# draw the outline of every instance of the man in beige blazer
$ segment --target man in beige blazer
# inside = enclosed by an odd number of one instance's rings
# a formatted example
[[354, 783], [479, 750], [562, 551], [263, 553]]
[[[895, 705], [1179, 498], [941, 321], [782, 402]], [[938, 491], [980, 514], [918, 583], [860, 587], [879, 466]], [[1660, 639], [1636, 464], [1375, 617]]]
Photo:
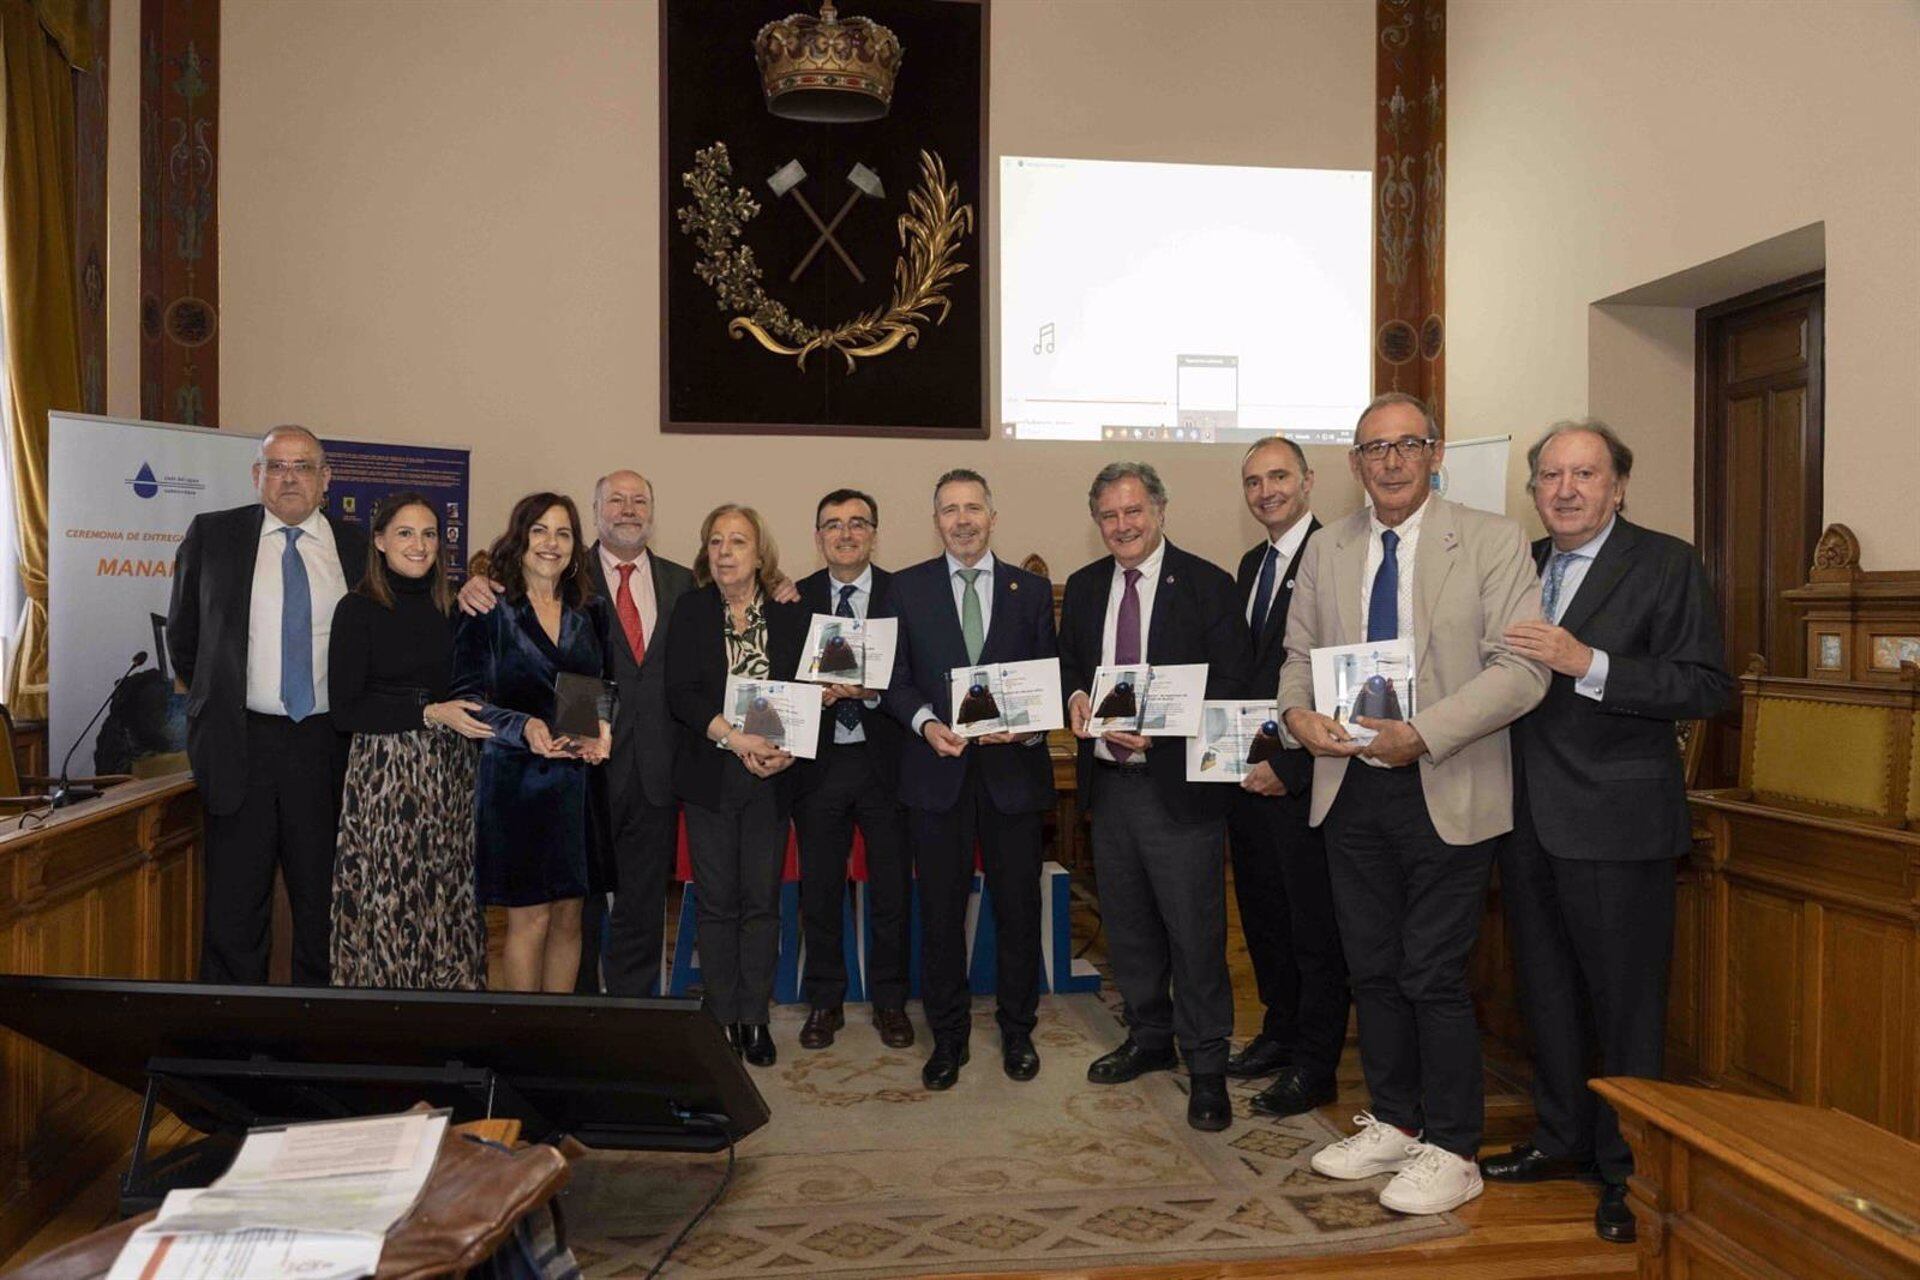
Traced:
[[[1316, 756], [1310, 822], [1324, 825], [1335, 909], [1357, 1007], [1363, 1068], [1373, 1105], [1357, 1133], [1316, 1153], [1312, 1166], [1326, 1176], [1357, 1179], [1395, 1170], [1380, 1203], [1403, 1213], [1442, 1213], [1481, 1193], [1475, 1162], [1483, 1123], [1482, 1060], [1466, 978], [1497, 839], [1513, 826], [1508, 724], [1541, 702], [1549, 681], [1545, 667], [1512, 651], [1502, 635], [1510, 625], [1540, 617], [1540, 588], [1526, 538], [1517, 522], [1445, 501], [1431, 492], [1444, 450], [1430, 412], [1414, 397], [1393, 393], [1377, 397], [1358, 420], [1350, 462], [1372, 505], [1325, 528], [1308, 544], [1291, 603], [1278, 699], [1287, 732]], [[1359, 720], [1378, 734], [1364, 745], [1314, 707], [1310, 654], [1315, 648], [1410, 637], [1414, 656], [1414, 694], [1408, 720]]]

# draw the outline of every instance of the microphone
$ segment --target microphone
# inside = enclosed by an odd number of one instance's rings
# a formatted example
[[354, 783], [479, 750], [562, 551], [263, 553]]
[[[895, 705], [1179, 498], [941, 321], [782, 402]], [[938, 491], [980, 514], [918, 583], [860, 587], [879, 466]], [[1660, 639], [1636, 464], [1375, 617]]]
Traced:
[[69, 768], [74, 753], [107, 709], [121, 685], [141, 666], [148, 660], [148, 652], [143, 650], [136, 653], [122, 676], [115, 680], [106, 697], [70, 747], [63, 760], [59, 776], [49, 795], [49, 808], [56, 810], [98, 796], [102, 788], [85, 784], [76, 786], [69, 783]]

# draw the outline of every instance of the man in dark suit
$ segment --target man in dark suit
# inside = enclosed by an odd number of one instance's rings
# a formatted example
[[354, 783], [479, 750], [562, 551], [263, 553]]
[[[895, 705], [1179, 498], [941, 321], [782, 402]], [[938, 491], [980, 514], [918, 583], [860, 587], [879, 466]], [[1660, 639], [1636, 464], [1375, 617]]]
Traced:
[[[593, 496], [597, 541], [587, 554], [594, 592], [609, 601], [624, 642], [614, 645], [618, 698], [611, 754], [605, 766], [589, 775], [597, 812], [609, 828], [615, 890], [610, 912], [604, 894], [588, 894], [582, 911], [582, 951], [575, 991], [584, 995], [600, 992], [602, 975], [609, 994], [639, 996], [655, 995], [661, 974], [666, 892], [677, 846], [677, 811], [671, 780], [675, 741], [663, 683], [665, 643], [674, 606], [694, 586], [691, 570], [650, 552], [655, 495], [650, 480], [637, 471], [623, 468], [598, 479]], [[470, 615], [493, 609], [500, 587], [489, 578], [475, 576], [461, 589], [460, 605]]]
[[1042, 816], [1055, 802], [1045, 734], [996, 733], [968, 740], [953, 732], [950, 674], [963, 666], [1057, 657], [1050, 583], [994, 557], [989, 546], [995, 518], [988, 482], [974, 471], [957, 469], [942, 475], [934, 490], [934, 520], [946, 552], [892, 576], [893, 612], [900, 620], [895, 670], [882, 704], [911, 732], [901, 761], [900, 796], [907, 807], [920, 894], [923, 939], [922, 1000], [935, 1044], [922, 1076], [928, 1089], [950, 1089], [969, 1056], [970, 1010], [965, 922], [977, 842], [997, 928], [997, 1001], [1004, 1070], [1014, 1080], [1030, 1080], [1040, 1069], [1031, 1034], [1036, 1021], [1040, 947], [1040, 869]]
[[173, 669], [188, 694], [188, 752], [205, 810], [205, 870], [201, 979], [208, 982], [258, 984], [267, 980], [275, 867], [284, 877], [292, 913], [292, 980], [301, 985], [326, 985], [329, 976], [332, 870], [348, 740], [328, 718], [327, 654], [335, 605], [365, 576], [368, 543], [362, 528], [337, 521], [320, 508], [331, 475], [319, 440], [303, 426], [276, 426], [263, 439], [251, 471], [260, 503], [194, 516], [176, 555], [166, 638]]
[[[805, 954], [804, 993], [811, 1008], [798, 1040], [804, 1049], [827, 1048], [843, 1025], [847, 980], [842, 922], [847, 898], [847, 862], [856, 823], [863, 834], [873, 941], [866, 967], [868, 997], [883, 1044], [896, 1048], [911, 1047], [915, 1035], [907, 1014], [910, 868], [905, 811], [898, 798], [899, 759], [907, 743], [899, 723], [880, 708], [880, 694], [857, 681], [828, 686], [816, 759], [805, 763], [793, 814], [799, 848]], [[817, 503], [815, 542], [827, 566], [798, 583], [801, 601], [810, 612], [858, 619], [886, 615], [891, 606], [891, 574], [872, 563], [878, 525], [877, 504], [870, 494], [838, 488]]]
[[1089, 492], [1089, 507], [1110, 554], [1073, 573], [1065, 587], [1060, 630], [1061, 675], [1069, 724], [1079, 739], [1077, 793], [1090, 799], [1094, 864], [1110, 960], [1125, 1006], [1129, 1034], [1122, 1045], [1089, 1065], [1092, 1084], [1120, 1084], [1176, 1065], [1176, 1041], [1190, 1074], [1188, 1121], [1196, 1129], [1219, 1132], [1233, 1121], [1225, 1074], [1235, 1013], [1225, 953], [1225, 819], [1232, 794], [1221, 786], [1186, 781], [1185, 741], [1128, 732], [1090, 733], [1091, 691], [1098, 667], [1205, 663], [1207, 699], [1243, 698], [1250, 646], [1226, 572], [1168, 542], [1162, 532], [1168, 493], [1152, 466], [1118, 461], [1099, 471]]
[[[1276, 1077], [1250, 1104], [1256, 1112], [1285, 1117], [1335, 1100], [1335, 1071], [1343, 1050], [1350, 1002], [1346, 968], [1336, 923], [1322, 829], [1309, 823], [1312, 756], [1295, 746], [1254, 767], [1233, 799], [1229, 828], [1235, 890], [1246, 945], [1264, 1012], [1260, 1032], [1227, 1062], [1227, 1074], [1241, 1078]], [[1246, 506], [1268, 535], [1242, 557], [1237, 576], [1240, 607], [1253, 650], [1248, 696], [1273, 697], [1278, 687], [1289, 605], [1307, 542], [1320, 527], [1309, 508], [1314, 476], [1297, 444], [1281, 435], [1256, 442], [1243, 457], [1241, 483]]]
[[1553, 673], [1545, 701], [1513, 726], [1515, 829], [1502, 843], [1498, 859], [1522, 1007], [1534, 1037], [1536, 1129], [1529, 1141], [1481, 1163], [1484, 1177], [1512, 1182], [1577, 1176], [1596, 1166], [1603, 1185], [1595, 1226], [1602, 1239], [1630, 1243], [1635, 1234], [1625, 1186], [1634, 1164], [1613, 1110], [1585, 1086], [1589, 1075], [1660, 1077], [1674, 912], [1675, 859], [1686, 855], [1692, 838], [1674, 722], [1715, 716], [1734, 696], [1711, 590], [1694, 550], [1678, 539], [1638, 527], [1622, 517], [1632, 451], [1602, 422], [1556, 423], [1529, 452], [1530, 488], [1548, 536], [1532, 546], [1543, 576], [1542, 621], [1517, 624], [1506, 632], [1512, 650], [1544, 663]]

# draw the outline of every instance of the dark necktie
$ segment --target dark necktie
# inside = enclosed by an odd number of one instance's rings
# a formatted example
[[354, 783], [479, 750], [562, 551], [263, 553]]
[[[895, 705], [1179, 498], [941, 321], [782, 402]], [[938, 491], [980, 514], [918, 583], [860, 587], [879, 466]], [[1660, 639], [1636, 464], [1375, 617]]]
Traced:
[[1398, 635], [1398, 597], [1399, 589], [1396, 550], [1400, 536], [1391, 529], [1381, 533], [1382, 558], [1372, 585], [1368, 614], [1366, 640], [1370, 642], [1395, 639]]
[[616, 613], [636, 664], [644, 660], [646, 649], [642, 621], [631, 590], [631, 579], [636, 567], [633, 563], [625, 563], [618, 566], [620, 580], [616, 593]]
[[[1114, 661], [1117, 666], [1138, 665], [1141, 660], [1142, 639], [1141, 634], [1141, 604], [1137, 586], [1142, 572], [1137, 569], [1126, 569], [1124, 573], [1124, 587], [1116, 622], [1114, 648]], [[1133, 756], [1133, 750], [1109, 743], [1109, 748], [1115, 761], [1123, 764]]]
[[[835, 716], [837, 723], [848, 730], [858, 729], [861, 724], [861, 705], [857, 700], [843, 699], [836, 703]], [[855, 584], [843, 584], [840, 588], [840, 594], [835, 612], [836, 616], [852, 618], [856, 616], [851, 604], [851, 598], [856, 588]]]
[[1270, 542], [1255, 585], [1254, 605], [1249, 622], [1253, 640], [1257, 647], [1262, 636], [1270, 612], [1273, 589], [1277, 571], [1278, 551]]
[[315, 706], [313, 671], [312, 600], [309, 576], [296, 544], [304, 531], [296, 527], [286, 527], [280, 531], [287, 537], [282, 559], [283, 592], [281, 633], [281, 698], [289, 718], [297, 722], [311, 714]]

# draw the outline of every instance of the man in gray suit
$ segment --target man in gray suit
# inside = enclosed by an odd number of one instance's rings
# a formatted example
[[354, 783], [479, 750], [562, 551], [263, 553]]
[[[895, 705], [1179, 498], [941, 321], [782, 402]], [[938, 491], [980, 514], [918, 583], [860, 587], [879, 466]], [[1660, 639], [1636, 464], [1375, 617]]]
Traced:
[[[1395, 1171], [1381, 1204], [1405, 1213], [1443, 1213], [1482, 1192], [1476, 1157], [1483, 1125], [1483, 1061], [1465, 974], [1482, 912], [1497, 838], [1512, 828], [1511, 760], [1506, 726], [1539, 703], [1548, 685], [1545, 666], [1515, 651], [1506, 630], [1540, 617], [1540, 588], [1526, 538], [1516, 521], [1450, 503], [1431, 492], [1445, 450], [1429, 411], [1414, 397], [1392, 393], [1375, 398], [1358, 420], [1350, 462], [1372, 505], [1325, 528], [1308, 543], [1291, 604], [1278, 700], [1287, 732], [1316, 756], [1310, 822], [1324, 825], [1334, 902], [1358, 1013], [1362, 1063], [1373, 1106], [1357, 1133], [1314, 1154], [1315, 1171], [1353, 1180]], [[1364, 745], [1315, 707], [1310, 654], [1316, 648], [1409, 638], [1414, 662], [1411, 719], [1357, 721], [1377, 734]]]

